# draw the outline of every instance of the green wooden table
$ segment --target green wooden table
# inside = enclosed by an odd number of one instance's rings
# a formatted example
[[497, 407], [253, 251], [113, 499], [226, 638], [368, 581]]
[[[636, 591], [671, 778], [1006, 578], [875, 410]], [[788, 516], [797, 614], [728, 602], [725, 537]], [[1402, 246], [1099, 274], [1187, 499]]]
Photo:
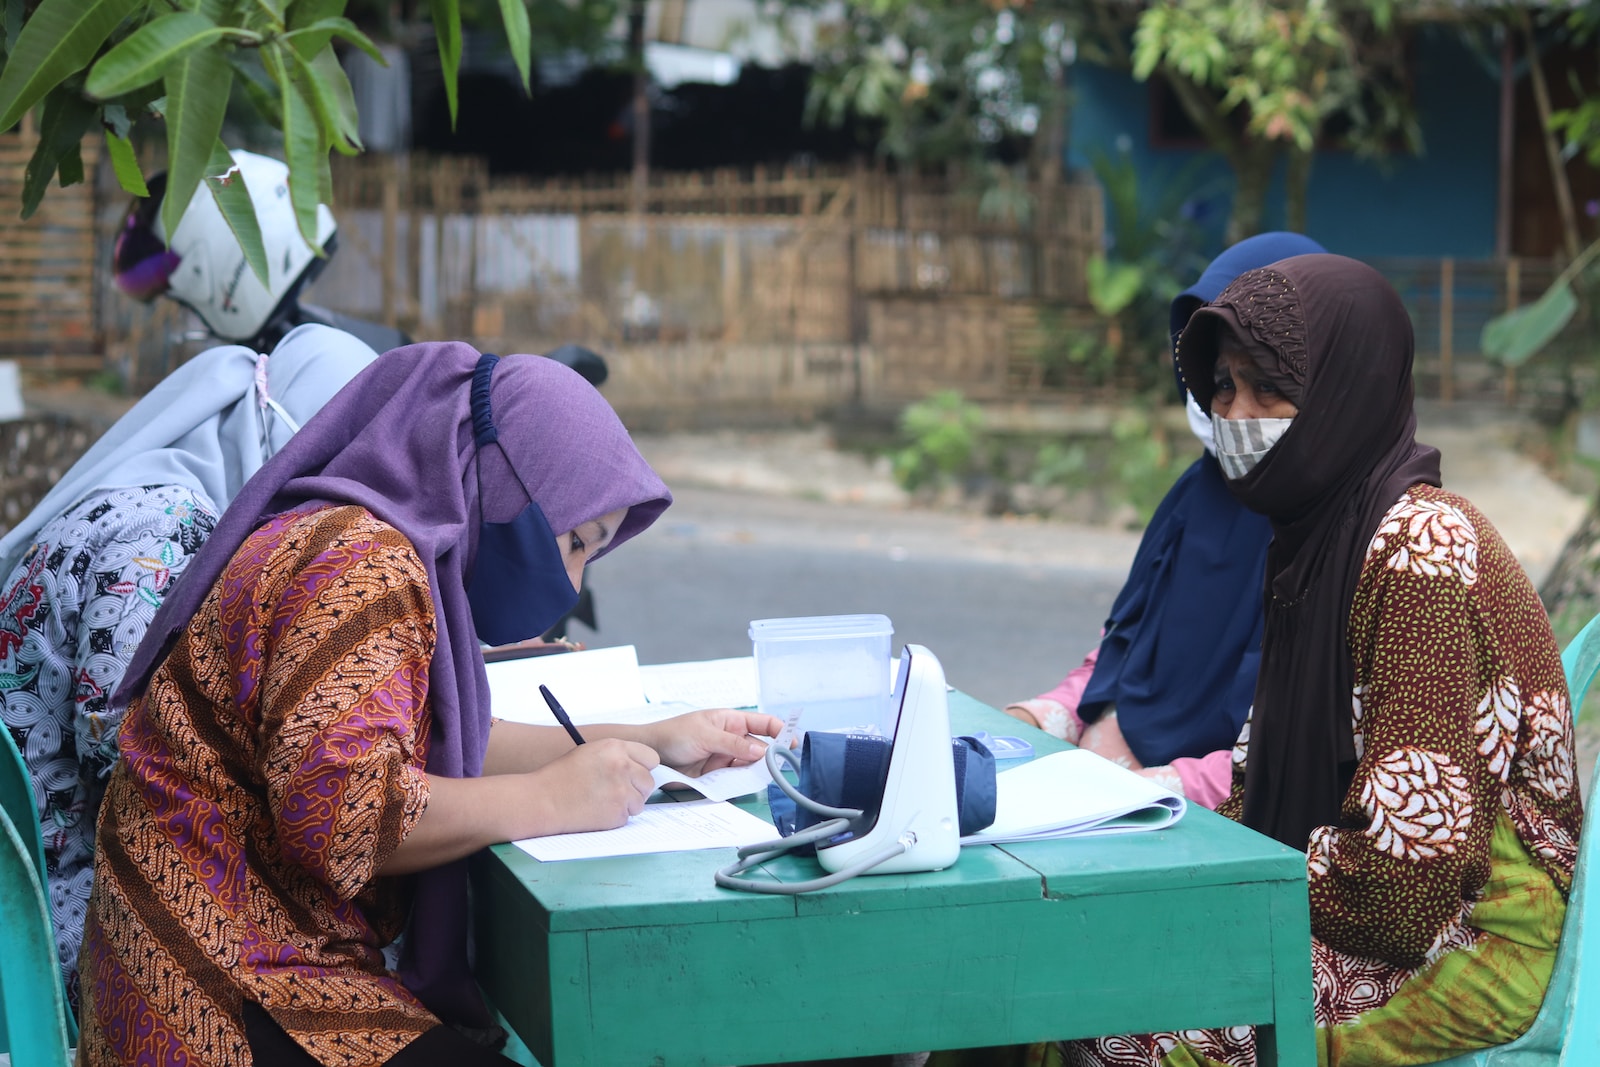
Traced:
[[[1314, 1065], [1309, 917], [1303, 854], [1193, 805], [1176, 827], [1126, 836], [967, 848], [953, 868], [932, 874], [863, 876], [828, 890], [794, 897], [742, 893], [713, 886], [712, 870], [732, 861], [732, 849], [545, 864], [506, 844], [486, 852], [475, 871], [478, 967], [485, 990], [545, 1067], [703, 1067], [1002, 1044], [1127, 1032], [1258, 1024], [1265, 1064]], [[956, 731], [1019, 732], [1016, 721], [959, 693], [951, 693], [951, 720]], [[814, 860], [783, 858], [761, 869], [776, 880], [797, 880], [821, 873]], [[1064, 745], [1029, 730], [1040, 754]]]

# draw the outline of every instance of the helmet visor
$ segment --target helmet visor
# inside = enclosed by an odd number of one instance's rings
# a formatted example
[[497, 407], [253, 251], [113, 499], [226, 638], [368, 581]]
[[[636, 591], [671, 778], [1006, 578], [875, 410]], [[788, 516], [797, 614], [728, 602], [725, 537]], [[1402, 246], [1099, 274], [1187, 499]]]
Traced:
[[182, 258], [169, 250], [154, 230], [164, 190], [163, 176], [159, 175], [149, 183], [151, 196], [135, 200], [127, 212], [123, 226], [114, 243], [113, 254], [113, 278], [115, 286], [123, 293], [138, 300], [147, 302], [167, 291], [170, 278]]

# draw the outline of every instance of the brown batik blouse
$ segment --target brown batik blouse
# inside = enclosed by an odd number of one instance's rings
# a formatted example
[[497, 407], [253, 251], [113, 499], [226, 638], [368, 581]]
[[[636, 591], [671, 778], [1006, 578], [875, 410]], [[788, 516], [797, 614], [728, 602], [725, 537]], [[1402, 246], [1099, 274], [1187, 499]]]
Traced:
[[382, 950], [398, 933], [408, 902], [406, 880], [376, 873], [420, 818], [427, 801], [428, 681], [436, 618], [423, 565], [407, 538], [357, 506], [278, 515], [244, 542], [123, 722], [122, 755], [105, 796], [83, 959], [82, 1057], [89, 1065], [144, 1062], [242, 1065], [251, 1059], [242, 1021], [243, 1003], [255, 1002], [316, 1059], [330, 1065], [382, 1063], [437, 1022], [384, 964]]

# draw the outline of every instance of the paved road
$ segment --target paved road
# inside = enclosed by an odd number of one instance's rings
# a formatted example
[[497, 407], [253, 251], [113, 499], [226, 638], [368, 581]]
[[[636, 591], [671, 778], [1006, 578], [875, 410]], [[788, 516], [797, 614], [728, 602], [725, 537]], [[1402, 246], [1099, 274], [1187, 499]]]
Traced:
[[658, 525], [591, 569], [600, 625], [597, 635], [578, 625], [572, 634], [593, 646], [633, 643], [644, 663], [749, 655], [748, 621], [758, 618], [872, 612], [887, 614], [896, 627], [895, 642], [925, 643], [940, 659], [952, 684], [993, 705], [1032, 696], [1051, 688], [1097, 639], [1099, 627], [1137, 546], [1137, 534], [812, 502], [759, 495], [692, 489], [679, 491], [676, 503]]

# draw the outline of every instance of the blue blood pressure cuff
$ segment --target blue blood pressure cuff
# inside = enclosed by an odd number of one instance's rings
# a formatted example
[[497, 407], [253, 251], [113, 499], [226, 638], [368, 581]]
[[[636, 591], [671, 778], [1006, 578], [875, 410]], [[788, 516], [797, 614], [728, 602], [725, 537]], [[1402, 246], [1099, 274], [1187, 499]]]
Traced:
[[[837, 808], [857, 808], [874, 814], [880, 805], [888, 773], [892, 742], [883, 736], [815, 731], [806, 734], [802, 744], [797, 790], [819, 804]], [[960, 835], [967, 836], [992, 825], [996, 809], [996, 774], [994, 754], [976, 738], [964, 736], [951, 739]], [[784, 838], [828, 818], [801, 807], [776, 785], [768, 787], [768, 799], [774, 824]], [[793, 850], [795, 854], [814, 854], [813, 846], [802, 846]]]

